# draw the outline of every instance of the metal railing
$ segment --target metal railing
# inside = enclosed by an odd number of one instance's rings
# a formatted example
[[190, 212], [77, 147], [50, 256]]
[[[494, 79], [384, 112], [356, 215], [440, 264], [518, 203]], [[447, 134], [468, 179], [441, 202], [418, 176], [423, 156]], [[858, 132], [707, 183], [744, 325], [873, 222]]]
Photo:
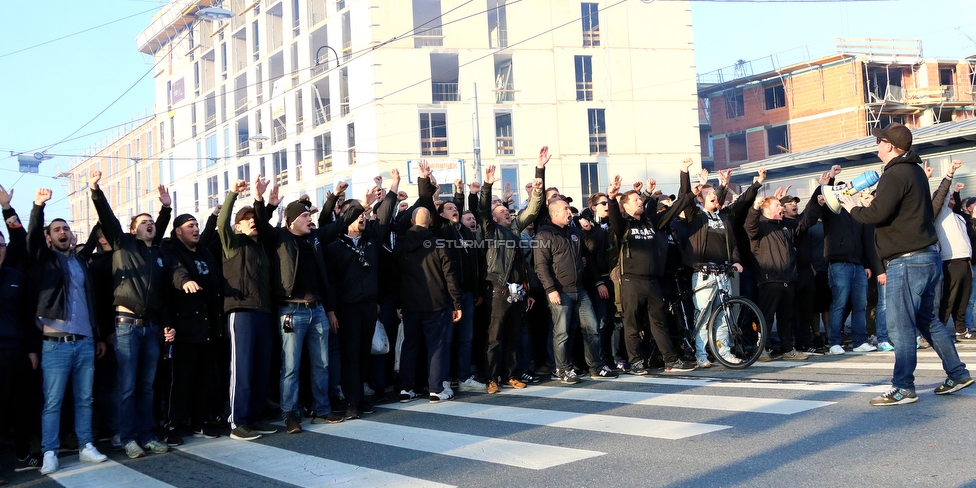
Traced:
[[333, 165], [332, 157], [333, 156], [329, 155], [324, 157], [316, 163], [316, 174], [323, 174], [332, 171]]
[[238, 142], [237, 147], [237, 157], [241, 157], [249, 155], [249, 141], [246, 139]]
[[514, 137], [496, 137], [496, 155], [501, 156], [509, 156], [514, 155]]
[[439, 102], [445, 102], [460, 101], [459, 90], [459, 83], [446, 83], [432, 82], [432, 102], [436, 103]]
[[273, 128], [273, 132], [274, 138], [273, 142], [279, 142], [284, 140], [287, 136], [287, 127], [280, 125], [278, 125]]
[[313, 127], [317, 127], [322, 124], [330, 120], [330, 112], [329, 105], [325, 105], [324, 107], [314, 109]]
[[415, 43], [415, 47], [432, 46], [443, 46], [443, 39], [444, 37], [442, 27], [439, 26], [426, 29], [416, 30], [414, 34]]

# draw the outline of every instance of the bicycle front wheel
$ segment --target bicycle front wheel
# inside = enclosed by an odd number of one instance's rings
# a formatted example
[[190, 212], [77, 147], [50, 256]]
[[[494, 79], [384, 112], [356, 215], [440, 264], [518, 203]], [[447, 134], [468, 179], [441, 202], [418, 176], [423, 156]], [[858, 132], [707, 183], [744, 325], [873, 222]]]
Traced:
[[763, 315], [757, 305], [747, 299], [740, 297], [734, 297], [725, 301], [722, 307], [717, 307], [710, 316], [708, 323], [709, 346], [714, 353], [717, 361], [728, 368], [740, 369], [748, 367], [756, 361], [764, 350], [768, 338], [769, 330]]

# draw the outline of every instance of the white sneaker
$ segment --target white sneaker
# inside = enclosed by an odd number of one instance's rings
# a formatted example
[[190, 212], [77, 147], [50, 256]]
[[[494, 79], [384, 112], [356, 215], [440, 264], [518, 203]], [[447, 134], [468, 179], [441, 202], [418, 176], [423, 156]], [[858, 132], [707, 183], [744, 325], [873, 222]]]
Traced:
[[838, 345], [832, 345], [826, 354], [831, 355], [841, 355], [845, 354], [845, 351], [842, 346]]
[[726, 362], [732, 364], [740, 364], [744, 361], [743, 360], [737, 357], [730, 354], [724, 354], [726, 355], [722, 355], [722, 359]]
[[447, 395], [451, 398], [455, 397], [454, 396], [454, 393], [452, 387], [451, 389], [450, 381], [446, 380], [442, 382], [443, 389], [444, 388], [442, 393]]
[[44, 453], [42, 466], [40, 470], [40, 474], [47, 475], [55, 472], [59, 468], [59, 464], [56, 451], [51, 450]]
[[363, 386], [363, 394], [366, 396], [371, 396], [375, 394], [375, 390], [372, 389], [368, 383], [364, 383]]
[[107, 460], [107, 456], [101, 453], [94, 447], [92, 443], [87, 443], [79, 453], [79, 462], [101, 463]]
[[468, 392], [485, 393], [487, 388], [486, 384], [479, 382], [472, 376], [459, 384], [459, 392]]
[[866, 342], [852, 350], [855, 352], [869, 352], [876, 351], [877, 347], [870, 344], [870, 343]]

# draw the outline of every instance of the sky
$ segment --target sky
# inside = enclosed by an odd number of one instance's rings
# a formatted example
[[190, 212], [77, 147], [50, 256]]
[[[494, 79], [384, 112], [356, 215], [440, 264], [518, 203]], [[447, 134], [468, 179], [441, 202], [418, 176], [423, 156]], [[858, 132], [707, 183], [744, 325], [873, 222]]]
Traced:
[[[89, 154], [89, 148], [113, 133], [105, 130], [127, 122], [153, 107], [152, 58], [138, 52], [134, 40], [163, 3], [159, 0], [56, 0], [52, 2], [5, 2], [5, 13], [0, 18], [0, 186], [16, 188], [12, 204], [26, 221], [37, 187], [54, 189], [47, 217], [67, 215], [67, 183], [53, 176], [69, 167], [75, 155]], [[760, 1], [692, 1], [692, 16], [698, 72], [703, 73], [732, 65], [738, 60], [763, 60], [753, 63], [757, 72], [775, 62], [782, 65], [835, 52], [835, 37], [922, 39], [924, 56], [957, 59], [976, 54], [976, 11], [971, 0], [819, 1]], [[17, 161], [9, 152], [35, 152], [52, 146], [48, 152], [58, 156], [42, 163], [40, 175], [19, 174]], [[90, 29], [57, 41], [56, 39]]]

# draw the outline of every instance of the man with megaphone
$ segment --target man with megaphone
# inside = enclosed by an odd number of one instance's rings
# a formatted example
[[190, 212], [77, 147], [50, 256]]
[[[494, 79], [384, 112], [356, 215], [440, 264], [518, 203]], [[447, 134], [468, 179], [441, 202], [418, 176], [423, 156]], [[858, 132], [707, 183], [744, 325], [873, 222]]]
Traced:
[[926, 337], [941, 359], [948, 378], [934, 391], [937, 395], [953, 393], [974, 383], [970, 373], [960, 359], [948, 330], [935, 315], [935, 298], [942, 283], [942, 261], [934, 221], [934, 216], [927, 178], [918, 155], [912, 149], [912, 135], [910, 129], [894, 122], [883, 129], [874, 128], [879, 157], [885, 166], [873, 201], [856, 200], [850, 195], [841, 195], [842, 206], [860, 223], [875, 225], [876, 247], [886, 266], [886, 280], [885, 295], [889, 334], [896, 350], [891, 389], [870, 401], [872, 405], [897, 405], [918, 402], [913, 375], [917, 362], [914, 337], [916, 328]]

